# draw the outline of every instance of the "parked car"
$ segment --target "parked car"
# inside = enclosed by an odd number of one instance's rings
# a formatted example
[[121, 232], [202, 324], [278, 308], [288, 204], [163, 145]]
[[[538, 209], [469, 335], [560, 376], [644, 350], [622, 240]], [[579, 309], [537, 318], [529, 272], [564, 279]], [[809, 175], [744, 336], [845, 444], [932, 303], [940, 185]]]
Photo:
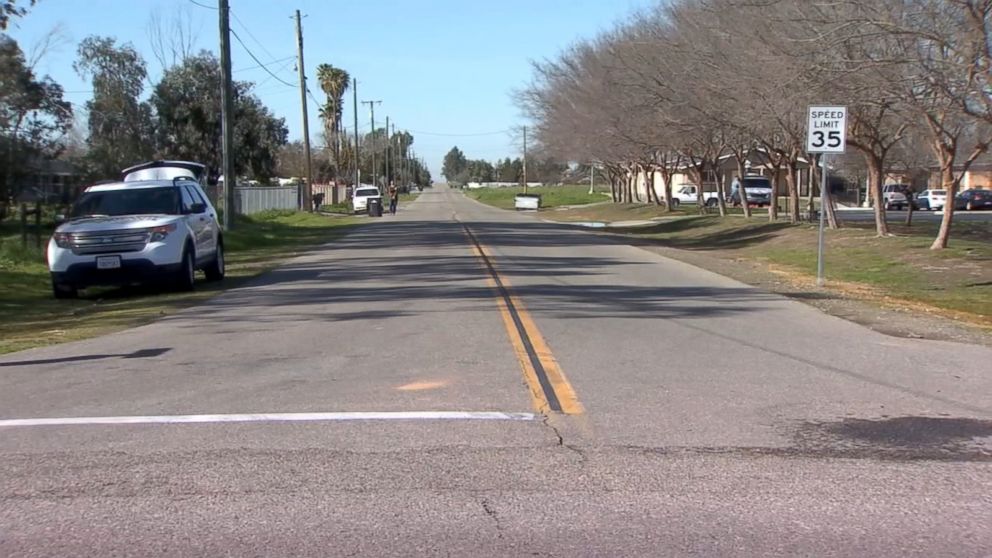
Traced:
[[189, 176], [178, 176], [172, 179], [136, 180], [89, 186], [74, 204], [70, 213], [54, 232], [46, 250], [54, 298], [74, 298], [82, 288], [99, 285], [122, 285], [147, 282], [163, 282], [180, 290], [194, 289], [195, 270], [204, 270], [207, 280], [222, 280], [225, 273], [224, 242], [216, 211], [198, 182]]
[[[771, 197], [772, 191], [770, 179], [763, 176], [745, 176], [742, 181], [746, 194], [748, 204], [752, 206], [769, 206], [772, 202]], [[729, 197], [732, 204], [736, 206], [741, 205], [740, 193], [738, 187], [733, 187]]]
[[892, 209], [903, 210], [909, 207], [910, 199], [909, 195], [910, 189], [909, 185], [903, 184], [889, 184], [882, 187], [883, 203], [886, 210]]
[[359, 213], [367, 211], [369, 199], [375, 198], [379, 199], [381, 204], [382, 196], [377, 187], [371, 186], [362, 186], [356, 189], [352, 197], [352, 208], [354, 213]]
[[[698, 204], [698, 186], [694, 184], [681, 184], [673, 194], [672, 204], [673, 208], [677, 208], [681, 204]], [[703, 203], [708, 207], [714, 207], [718, 205], [718, 194], [715, 192], [703, 192]]]
[[973, 210], [988, 209], [992, 209], [992, 190], [969, 189], [961, 192], [955, 197], [954, 203], [955, 209]]
[[942, 210], [946, 203], [946, 190], [932, 190], [928, 189], [920, 193], [916, 199], [920, 210]]

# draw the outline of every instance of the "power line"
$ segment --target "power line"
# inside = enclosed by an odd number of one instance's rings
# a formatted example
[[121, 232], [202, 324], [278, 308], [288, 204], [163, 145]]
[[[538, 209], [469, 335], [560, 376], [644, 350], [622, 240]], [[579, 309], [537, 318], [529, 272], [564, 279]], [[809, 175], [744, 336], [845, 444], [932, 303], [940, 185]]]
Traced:
[[238, 24], [248, 33], [249, 37], [255, 41], [270, 58], [274, 58], [271, 52], [268, 51], [266, 47], [251, 31], [246, 24], [244, 24], [232, 9], [231, 15]]
[[307, 87], [306, 92], [311, 100], [316, 104], [318, 108], [322, 107], [322, 103], [318, 100], [309, 88], [308, 89]]
[[195, 0], [189, 0], [191, 3], [197, 6], [208, 9], [217, 10], [218, 8], [214, 6], [211, 6], [200, 3]]
[[454, 137], [470, 137], [491, 136], [509, 133], [514, 130], [509, 129], [508, 129], [498, 131], [475, 133], [443, 133], [429, 132], [414, 130], [408, 130], [409, 132], [419, 134], [431, 136]]
[[261, 62], [247, 46], [234, 29], [231, 29], [230, 32], [249, 55], [251, 58], [273, 78], [282, 83], [290, 87], [296, 87], [295, 85], [284, 80], [275, 75], [265, 64]]
[[[267, 64], [276, 64], [292, 60], [295, 60], [296, 56], [291, 56], [276, 60], [271, 61]], [[256, 69], [263, 67], [262, 65], [256, 65], [249, 67], [232, 70], [236, 73]]]
[[[293, 57], [277, 70], [278, 73], [284, 71], [296, 61], [296, 57]], [[270, 72], [270, 75], [262, 80], [256, 84], [255, 83], [256, 87], [263, 85], [271, 81], [273, 77]], [[283, 84], [278, 84], [278, 85], [281, 88], [286, 86]]]

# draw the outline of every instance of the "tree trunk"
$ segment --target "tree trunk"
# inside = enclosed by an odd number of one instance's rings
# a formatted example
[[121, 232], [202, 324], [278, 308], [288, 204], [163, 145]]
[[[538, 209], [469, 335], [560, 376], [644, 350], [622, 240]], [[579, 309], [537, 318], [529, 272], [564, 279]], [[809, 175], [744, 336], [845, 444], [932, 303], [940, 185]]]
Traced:
[[632, 171], [628, 170], [625, 181], [623, 201], [628, 204], [632, 203], [633, 199], [633, 183], [635, 179]]
[[941, 165], [941, 172], [942, 186], [946, 191], [946, 202], [944, 208], [943, 215], [938, 234], [931, 246], [931, 250], [941, 250], [947, 248], [955, 209], [954, 202], [957, 192], [958, 182], [954, 177], [953, 169], [954, 151], [943, 150], [940, 163]]
[[647, 202], [657, 204], [658, 202], [658, 196], [653, 192], [654, 188], [654, 173], [647, 170], [647, 167], [641, 167], [641, 172], [644, 172], [644, 197], [647, 198]]
[[884, 180], [882, 162], [881, 158], [876, 155], [868, 153], [864, 153], [866, 165], [868, 169], [869, 183], [869, 194], [874, 207], [874, 211], [876, 226], [876, 233], [878, 237], [891, 236], [887, 224], [886, 215], [882, 193], [882, 181]]
[[[649, 199], [653, 196], [653, 201], [656, 206], [660, 206], [661, 202], [656, 189], [656, 182], [655, 171], [652, 167], [652, 169], [648, 171], [647, 184], [647, 188]], [[667, 199], [666, 204], [667, 206]]]
[[667, 171], [662, 171], [661, 176], [663, 184], [663, 192], [665, 208], [666, 213], [672, 211], [672, 198], [673, 200], [671, 184], [671, 173]]
[[[742, 208], [743, 209], [744, 217], [749, 219], [751, 216], [751, 210], [747, 199], [746, 190], [744, 182], [745, 172], [745, 167], [744, 160], [738, 157], [737, 162], [739, 181], [739, 197]], [[722, 186], [722, 181], [719, 182]]]
[[906, 193], [907, 199], [907, 213], [905, 222], [905, 226], [909, 227], [912, 225], [912, 221], [914, 210], [914, 205], [913, 200], [909, 197], [913, 194], [908, 188]]
[[[721, 217], [726, 217], [728, 213], [726, 201], [726, 193], [723, 178], [719, 173], [714, 172], [715, 180], [716, 180], [718, 204], [719, 213]], [[700, 189], [702, 189], [702, 185], [700, 185]]]
[[790, 224], [797, 224], [799, 221], [799, 195], [798, 197], [799, 186], [797, 182], [798, 168], [797, 161], [793, 158], [789, 158], [786, 164], [787, 173], [788, 205], [787, 209], [789, 216]]
[[[640, 178], [641, 167], [635, 166], [632, 174], [631, 185], [631, 191], [633, 198], [637, 203], [641, 203], [640, 188], [639, 184]], [[646, 181], [646, 175], [645, 178]]]
[[771, 190], [770, 203], [768, 213], [769, 222], [774, 222], [778, 220], [778, 199], [780, 188], [780, 166], [773, 166], [773, 175], [771, 179]]
[[702, 171], [697, 168], [693, 168], [692, 172], [694, 180], [698, 186], [697, 189], [697, 211], [701, 214], [708, 214], [708, 209], [704, 202], [704, 198], [703, 175]]
[[839, 229], [841, 223], [837, 215], [835, 202], [832, 194], [829, 190], [829, 184], [827, 188], [824, 192], [824, 201], [826, 202], [821, 209], [826, 211], [827, 226], [833, 230]]

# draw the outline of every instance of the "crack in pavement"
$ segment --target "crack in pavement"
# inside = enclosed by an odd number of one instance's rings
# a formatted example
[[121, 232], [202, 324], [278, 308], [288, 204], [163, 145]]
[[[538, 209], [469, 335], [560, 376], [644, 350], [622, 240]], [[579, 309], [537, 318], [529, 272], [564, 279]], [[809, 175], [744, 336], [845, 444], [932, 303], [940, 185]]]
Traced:
[[487, 498], [481, 498], [480, 503], [485, 513], [493, 519], [497, 532], [497, 538], [502, 539], [503, 537], [503, 527], [500, 521], [500, 519], [494, 507]]
[[552, 431], [556, 437], [558, 442], [558, 446], [565, 448], [577, 454], [580, 459], [580, 465], [584, 465], [587, 461], [587, 457], [584, 451], [576, 446], [566, 443], [563, 435], [559, 429], [555, 425], [551, 424], [551, 415], [544, 413], [542, 413], [543, 418], [541, 423]]

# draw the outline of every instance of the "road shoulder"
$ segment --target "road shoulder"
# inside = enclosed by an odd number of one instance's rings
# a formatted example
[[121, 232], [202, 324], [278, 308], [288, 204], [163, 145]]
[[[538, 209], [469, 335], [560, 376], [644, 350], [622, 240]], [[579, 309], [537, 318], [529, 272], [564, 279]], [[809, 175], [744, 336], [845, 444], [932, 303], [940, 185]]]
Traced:
[[631, 241], [630, 237], [620, 234], [603, 233], [627, 244], [719, 274], [763, 290], [805, 303], [827, 314], [853, 322], [883, 334], [903, 338], [947, 341], [992, 346], [992, 334], [982, 327], [931, 313], [924, 307], [895, 299], [876, 300], [867, 298], [869, 293], [855, 289], [834, 289], [821, 293], [806, 278], [773, 268], [763, 263], [737, 258], [729, 258], [717, 251], [701, 252]]

